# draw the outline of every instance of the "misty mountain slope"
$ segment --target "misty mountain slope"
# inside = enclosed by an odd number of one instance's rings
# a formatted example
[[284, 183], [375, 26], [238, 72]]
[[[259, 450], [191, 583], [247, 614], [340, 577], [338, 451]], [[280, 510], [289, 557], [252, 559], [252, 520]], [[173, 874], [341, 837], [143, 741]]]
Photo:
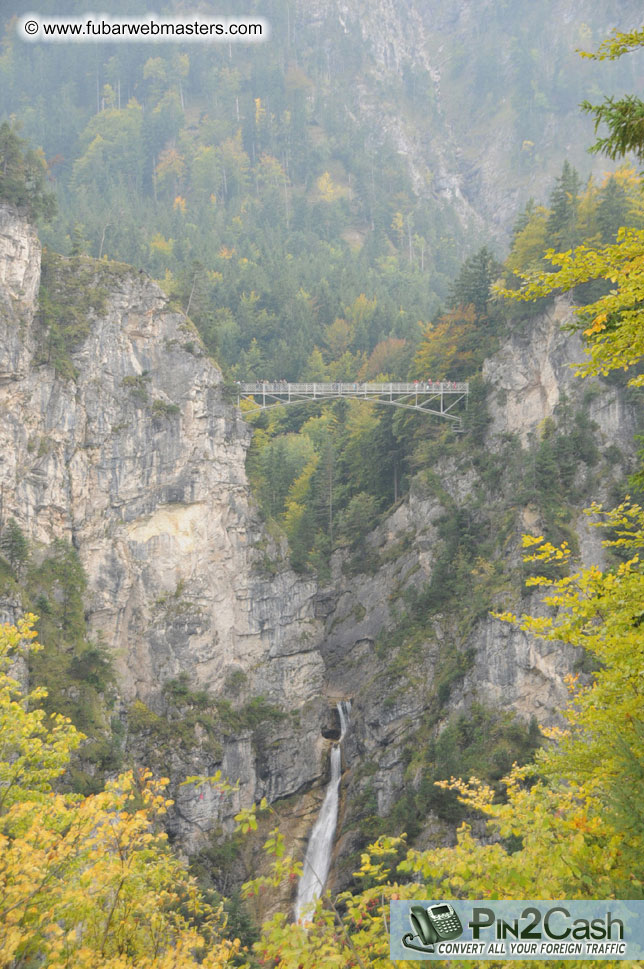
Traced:
[[[0, 61], [0, 113], [21, 119], [27, 135], [43, 147], [64, 200], [67, 221], [56, 229], [60, 244], [75, 220], [83, 224], [97, 255], [104, 245], [113, 257], [139, 262], [142, 252], [128, 251], [113, 221], [123, 203], [117, 182], [126, 177], [131, 193], [157, 205], [166, 177], [176, 196], [196, 178], [186, 150], [191, 138], [216, 146], [239, 130], [253, 168], [264, 154], [276, 158], [293, 190], [290, 217], [296, 215], [300, 192], [316, 222], [314, 182], [328, 170], [359, 241], [379, 223], [386, 231], [397, 207], [420, 235], [427, 233], [426, 218], [416, 201], [425, 199], [431, 219], [441, 227], [438, 239], [428, 236], [428, 268], [446, 271], [433, 249], [455, 247], [458, 256], [492, 236], [503, 243], [518, 211], [531, 195], [541, 201], [566, 157], [583, 172], [603, 172], [604, 163], [588, 156], [593, 122], [579, 113], [580, 100], [642, 87], [637, 57], [601, 64], [580, 59], [577, 48], [594, 48], [611, 29], [638, 24], [639, 5], [631, 0], [612, 4], [553, 0], [537, 5], [526, 1], [500, 4], [479, 0], [449, 4], [394, 0], [296, 3], [290, 0], [238, 5], [237, 13], [260, 13], [272, 24], [271, 40], [259, 45], [25, 45], [15, 35], [12, 14], [25, 13], [25, 3], [5, 3], [5, 49]], [[104, 131], [90, 119], [115, 108], [122, 112], [133, 98], [146, 114], [143, 144], [110, 153], [116, 115]], [[93, 197], [93, 205], [112, 214], [95, 227], [83, 202], [81, 170], [92, 162], [82, 156], [97, 134], [102, 138], [100, 182], [105, 199]], [[42, 3], [42, 14], [75, 13], [75, 5]], [[183, 14], [181, 3], [161, 4], [159, 14]], [[57, 72], [53, 51], [65, 50], [65, 73]], [[204, 16], [227, 12], [222, 4], [203, 7]], [[113, 4], [112, 16], [142, 12]], [[390, 210], [381, 211], [383, 191], [395, 203]], [[274, 201], [276, 218], [281, 207], [278, 192]], [[339, 232], [333, 222], [322, 232]], [[255, 171], [255, 192], [263, 176]], [[122, 114], [124, 126], [136, 120]], [[101, 239], [106, 222], [111, 230]]]
[[[340, 74], [354, 101], [348, 109], [393, 145], [407, 164], [416, 194], [448, 200], [469, 229], [504, 241], [520, 207], [531, 197], [542, 199], [566, 156], [584, 174], [604, 171], [606, 162], [586, 154], [593, 135], [592, 121], [579, 112], [580, 100], [641, 88], [642, 76], [636, 58], [615, 64], [584, 62], [575, 51], [593, 49], [614, 28], [625, 30], [640, 25], [642, 9], [634, 2], [616, 4], [559, 2], [531, 3], [458, 2], [447, 5], [423, 0], [363, 2], [345, 2], [301, 4], [297, 10], [306, 38], [313, 32], [330, 65], [328, 85]], [[353, 58], [338, 56], [339, 47], [344, 54], [353, 47]]]

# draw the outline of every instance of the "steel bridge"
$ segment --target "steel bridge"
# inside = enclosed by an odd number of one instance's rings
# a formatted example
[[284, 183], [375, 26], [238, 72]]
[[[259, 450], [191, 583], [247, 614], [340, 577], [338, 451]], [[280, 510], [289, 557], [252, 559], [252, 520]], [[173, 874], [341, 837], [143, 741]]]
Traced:
[[416, 381], [404, 383], [340, 382], [291, 383], [284, 381], [265, 382], [258, 381], [237, 384], [238, 406], [242, 400], [252, 402], [260, 411], [271, 407], [343, 399], [358, 399], [438, 416], [452, 423], [456, 430], [461, 430], [462, 418], [455, 410], [463, 401], [467, 407], [469, 388], [468, 382], [450, 382]]

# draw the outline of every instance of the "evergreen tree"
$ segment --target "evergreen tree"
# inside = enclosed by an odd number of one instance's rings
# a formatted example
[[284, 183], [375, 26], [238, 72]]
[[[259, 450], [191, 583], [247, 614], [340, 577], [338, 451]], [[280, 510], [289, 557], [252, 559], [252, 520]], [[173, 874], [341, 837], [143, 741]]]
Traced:
[[632, 152], [640, 159], [644, 159], [644, 102], [631, 94], [622, 99], [606, 98], [601, 106], [593, 106], [587, 101], [582, 102], [583, 109], [594, 114], [596, 130], [601, 122], [608, 124], [611, 133], [606, 138], [599, 138], [590, 150], [596, 152], [600, 151], [613, 159], [624, 156]]
[[477, 253], [465, 260], [452, 287], [451, 307], [473, 305], [478, 318], [485, 316], [490, 295], [491, 286], [503, 269], [485, 245]]
[[2, 533], [0, 540], [0, 549], [7, 560], [14, 573], [19, 574], [21, 570], [28, 558], [29, 552], [29, 548], [27, 540], [24, 534], [14, 518], [10, 518]]
[[88, 254], [89, 244], [84, 232], [84, 226], [76, 221], [73, 226], [70, 233], [70, 256], [75, 257]]
[[550, 206], [551, 210], [547, 225], [548, 240], [551, 246], [561, 251], [567, 251], [573, 249], [579, 243], [578, 231], [579, 179], [578, 172], [565, 160], [561, 176], [556, 179], [555, 186], [550, 197]]
[[28, 147], [26, 141], [20, 137], [7, 121], [0, 125], [0, 201], [8, 202], [20, 209], [31, 219], [43, 218], [47, 220], [53, 217], [56, 208], [54, 195], [46, 190], [47, 166], [42, 153]]
[[533, 197], [531, 197], [526, 204], [524, 209], [516, 219], [512, 229], [512, 239], [515, 240], [518, 235], [524, 230], [529, 223], [533, 215], [535, 208], [535, 201]]
[[[599, 138], [589, 151], [600, 152], [613, 159], [621, 158], [631, 153], [635, 154], [640, 160], [644, 160], [644, 101], [633, 95], [627, 95], [619, 100], [608, 96], [599, 107], [584, 100], [581, 105], [583, 110], [594, 115], [596, 132], [602, 123], [607, 124], [609, 131], [608, 136]], [[628, 32], [616, 31], [602, 43], [595, 53], [585, 53], [581, 55], [597, 60], [616, 60], [626, 53], [636, 50], [644, 45], [644, 27]]]
[[626, 223], [629, 205], [625, 188], [612, 176], [602, 191], [598, 204], [597, 215], [597, 221], [601, 234], [601, 243], [612, 243], [616, 240], [618, 229]]

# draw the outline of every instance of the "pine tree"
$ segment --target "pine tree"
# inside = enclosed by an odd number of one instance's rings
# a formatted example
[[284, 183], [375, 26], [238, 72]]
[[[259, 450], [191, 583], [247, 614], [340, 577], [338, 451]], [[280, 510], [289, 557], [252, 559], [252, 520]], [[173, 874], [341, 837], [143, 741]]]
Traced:
[[0, 549], [7, 560], [12, 570], [18, 575], [27, 560], [29, 553], [29, 549], [28, 542], [23, 532], [14, 518], [10, 518], [2, 533], [0, 540]]
[[612, 176], [602, 191], [599, 200], [597, 214], [597, 220], [600, 230], [602, 243], [611, 243], [615, 242], [619, 228], [626, 222], [629, 205], [625, 188]]
[[501, 271], [501, 267], [487, 247], [483, 247], [477, 253], [465, 260], [452, 287], [451, 307], [473, 305], [478, 318], [485, 316], [490, 295], [491, 287]]
[[42, 153], [28, 147], [26, 141], [19, 137], [15, 129], [5, 121], [0, 127], [0, 201], [9, 202], [25, 212], [30, 219], [44, 218], [48, 220], [53, 217], [56, 207], [54, 195], [46, 190], [47, 166]]
[[551, 246], [560, 251], [567, 251], [573, 249], [579, 243], [578, 232], [579, 177], [577, 172], [566, 159], [564, 163], [561, 176], [557, 178], [550, 199], [551, 212], [547, 224], [548, 240]]

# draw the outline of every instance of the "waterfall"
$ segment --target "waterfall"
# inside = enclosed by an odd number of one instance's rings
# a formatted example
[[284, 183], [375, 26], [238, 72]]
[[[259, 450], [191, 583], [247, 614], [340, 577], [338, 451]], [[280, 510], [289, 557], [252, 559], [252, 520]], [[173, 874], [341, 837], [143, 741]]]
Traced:
[[341, 744], [347, 730], [351, 701], [340, 701], [337, 706], [341, 729], [339, 741], [332, 748], [330, 758], [330, 778], [320, 812], [312, 831], [308, 844], [303, 867], [303, 872], [299, 882], [295, 910], [295, 917], [298, 922], [323, 891], [329, 871], [337, 821], [342, 753]]

